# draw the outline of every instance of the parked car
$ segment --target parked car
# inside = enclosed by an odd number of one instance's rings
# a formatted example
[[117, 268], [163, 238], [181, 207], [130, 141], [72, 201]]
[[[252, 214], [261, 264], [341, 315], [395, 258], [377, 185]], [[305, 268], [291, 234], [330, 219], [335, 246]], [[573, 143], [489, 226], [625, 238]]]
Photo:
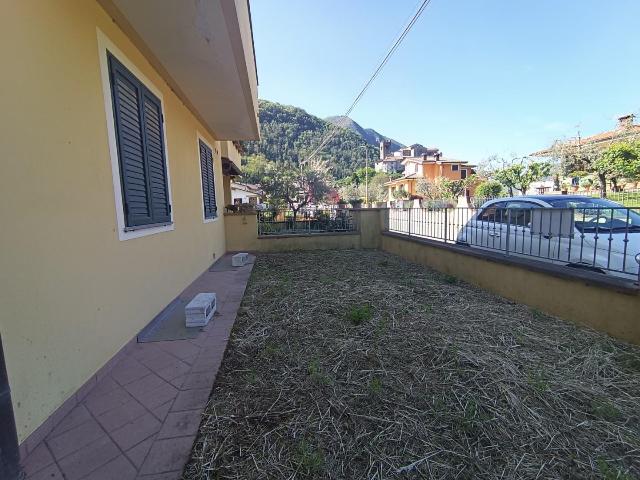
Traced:
[[500, 198], [485, 202], [457, 233], [457, 242], [475, 248], [500, 251], [510, 255], [533, 257], [543, 261], [575, 267], [637, 280], [640, 267], [640, 216], [638, 209], [628, 208], [606, 199], [567, 195], [541, 195]]

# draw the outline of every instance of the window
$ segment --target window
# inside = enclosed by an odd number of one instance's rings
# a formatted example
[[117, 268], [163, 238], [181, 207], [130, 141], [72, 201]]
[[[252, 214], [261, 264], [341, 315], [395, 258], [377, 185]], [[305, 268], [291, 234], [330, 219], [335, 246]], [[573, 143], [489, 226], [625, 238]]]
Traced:
[[529, 226], [531, 219], [531, 210], [535, 208], [540, 208], [540, 206], [532, 202], [522, 201], [511, 201], [509, 202], [498, 202], [489, 206], [482, 211], [478, 217], [480, 221], [492, 222], [505, 224], [509, 222], [511, 225], [524, 226]]
[[540, 205], [531, 202], [523, 201], [511, 201], [507, 203], [506, 208], [510, 210], [508, 217], [511, 225], [524, 226], [530, 226], [531, 220], [531, 209], [536, 208], [540, 208]]
[[171, 208], [168, 189], [168, 180], [164, 139], [162, 106], [160, 100], [112, 55], [108, 52], [108, 62], [113, 108], [124, 216], [125, 231], [171, 224]]
[[460, 172], [461, 179], [466, 179], [467, 177], [467, 170], [465, 169], [461, 169]]
[[199, 138], [199, 143], [200, 163], [203, 198], [204, 218], [207, 219], [213, 219], [217, 217], [217, 209], [215, 193], [215, 187], [213, 161], [213, 153], [211, 148], [201, 140]]
[[249, 204], [252, 205], [257, 205], [257, 197], [249, 197]]
[[459, 169], [459, 165], [455, 164], [452, 164], [451, 166], [451, 170], [454, 171], [458, 171]]
[[478, 220], [482, 222], [495, 222], [499, 223], [506, 222], [506, 217], [504, 214], [504, 210], [506, 206], [506, 202], [498, 202], [490, 205], [484, 209], [478, 216]]

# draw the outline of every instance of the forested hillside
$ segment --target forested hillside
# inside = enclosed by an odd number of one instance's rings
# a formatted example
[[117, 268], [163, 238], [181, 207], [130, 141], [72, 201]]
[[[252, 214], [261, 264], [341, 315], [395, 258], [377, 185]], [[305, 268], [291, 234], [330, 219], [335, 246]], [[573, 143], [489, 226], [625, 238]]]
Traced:
[[[290, 161], [296, 163], [306, 158], [321, 142], [327, 132], [334, 128], [334, 125], [299, 108], [263, 100], [259, 100], [259, 114], [261, 134], [261, 140], [244, 142], [245, 156], [261, 154], [271, 161]], [[366, 144], [369, 151], [369, 158], [372, 165], [378, 157], [378, 149], [374, 146], [369, 144], [358, 134], [348, 129], [339, 128], [339, 130], [318, 155], [327, 161], [332, 175], [336, 178], [342, 178], [352, 174], [356, 169], [364, 166], [364, 158], [365, 150], [359, 147]]]
[[372, 128], [364, 128], [348, 116], [333, 116], [325, 118], [325, 120], [336, 125], [338, 125], [351, 130], [363, 137], [366, 142], [378, 148], [380, 140], [388, 140], [391, 142], [390, 149], [392, 151], [401, 149], [404, 145], [397, 141], [391, 138], [381, 134]]

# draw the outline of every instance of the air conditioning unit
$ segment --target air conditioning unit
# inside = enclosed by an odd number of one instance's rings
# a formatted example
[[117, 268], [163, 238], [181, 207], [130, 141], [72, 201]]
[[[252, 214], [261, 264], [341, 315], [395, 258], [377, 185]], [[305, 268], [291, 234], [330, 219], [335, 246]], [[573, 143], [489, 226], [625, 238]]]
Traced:
[[246, 265], [248, 261], [248, 253], [238, 253], [232, 256], [232, 266], [236, 267], [240, 267]]
[[207, 325], [215, 312], [217, 305], [217, 298], [215, 293], [199, 293], [185, 306], [186, 327], [201, 327]]

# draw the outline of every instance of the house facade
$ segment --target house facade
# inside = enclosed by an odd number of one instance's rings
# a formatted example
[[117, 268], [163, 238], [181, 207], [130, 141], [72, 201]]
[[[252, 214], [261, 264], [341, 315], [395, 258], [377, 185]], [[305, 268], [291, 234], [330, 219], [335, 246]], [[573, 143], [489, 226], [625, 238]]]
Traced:
[[410, 145], [390, 154], [385, 151], [381, 141], [381, 159], [378, 163], [387, 163], [397, 162], [403, 176], [385, 183], [388, 190], [389, 201], [394, 200], [395, 191], [404, 190], [410, 195], [418, 195], [416, 188], [418, 181], [422, 179], [433, 182], [442, 177], [452, 180], [458, 180], [465, 179], [475, 173], [474, 166], [465, 161], [444, 158], [439, 149], [435, 148], [428, 148], [418, 144]]
[[231, 184], [232, 199], [233, 205], [240, 205], [244, 204], [257, 205], [262, 204], [262, 199], [263, 193], [259, 186], [257, 185], [235, 182]]
[[[562, 155], [562, 151], [580, 150], [589, 154], [597, 154], [602, 152], [614, 143], [621, 142], [636, 141], [640, 140], [640, 125], [634, 122], [635, 118], [635, 114], [625, 114], [617, 118], [617, 123], [614, 129], [583, 137], [579, 134], [575, 137], [562, 141], [556, 141], [551, 147], [532, 153], [531, 156], [545, 158], [552, 158]], [[571, 178], [565, 178], [560, 180], [561, 188], [566, 190], [579, 191], [582, 189], [579, 176]], [[613, 184], [612, 186], [621, 190], [637, 188], [639, 182], [629, 182], [621, 185]], [[597, 176], [595, 174], [588, 177], [591, 181], [594, 188], [599, 188]], [[585, 189], [588, 191], [593, 187], [589, 186]], [[546, 185], [552, 189], [555, 185]]]
[[61, 0], [54, 2], [8, 2], [2, 11], [0, 51], [4, 60], [3, 88], [0, 94], [3, 169], [0, 179], [4, 223], [0, 253], [0, 332], [18, 440], [23, 445], [104, 365], [190, 283], [225, 252], [224, 199], [231, 198], [230, 179], [240, 160], [236, 141], [258, 139], [257, 80], [249, 7], [246, 0], [179, 2], [164, 0]]

